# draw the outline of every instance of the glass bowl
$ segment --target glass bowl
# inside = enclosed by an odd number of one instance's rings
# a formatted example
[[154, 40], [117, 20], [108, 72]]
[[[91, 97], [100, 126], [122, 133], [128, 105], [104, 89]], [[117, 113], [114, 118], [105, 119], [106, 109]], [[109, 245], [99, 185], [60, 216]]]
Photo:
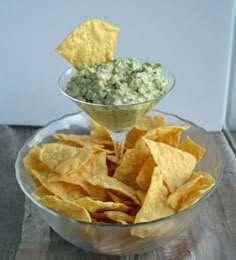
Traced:
[[[205, 155], [198, 165], [196, 170], [200, 169], [207, 172], [210, 172], [215, 179], [216, 183], [214, 187], [203, 196], [197, 203], [177, 214], [149, 222], [123, 225], [119, 224], [99, 224], [76, 221], [68, 217], [63, 216], [49, 209], [34, 199], [31, 194], [34, 190], [34, 185], [26, 171], [23, 164], [22, 159], [34, 145], [55, 141], [51, 136], [57, 132], [69, 134], [69, 133], [78, 134], [89, 134], [90, 127], [88, 119], [84, 112], [68, 115], [52, 122], [35, 133], [24, 145], [19, 152], [15, 165], [17, 180], [22, 190], [25, 194], [37, 207], [41, 215], [48, 225], [63, 238], [78, 247], [88, 251], [101, 254], [118, 255], [127, 255], [147, 252], [155, 247], [161, 246], [175, 237], [188, 226], [193, 219], [198, 215], [207, 197], [215, 190], [218, 185], [223, 173], [223, 161], [221, 151], [218, 146], [205, 130], [188, 121], [184, 120], [179, 117], [156, 110], [152, 110], [149, 114], [154, 115], [161, 114], [165, 116], [168, 124], [189, 125], [192, 127], [182, 133], [182, 139], [187, 135], [206, 149]], [[134, 235], [140, 233], [149, 235], [143, 238]]]
[[[107, 129], [113, 141], [116, 141], [120, 143], [120, 152], [116, 151], [117, 158], [121, 158], [123, 154], [125, 141], [127, 134], [136, 123], [147, 113], [154, 107], [174, 88], [175, 82], [175, 78], [172, 72], [164, 66], [162, 66], [161, 71], [162, 76], [167, 82], [165, 87], [165, 91], [157, 97], [141, 102], [136, 103], [132, 102], [130, 104], [112, 105], [114, 104], [109, 105], [99, 104], [88, 102], [83, 101], [68, 95], [66, 91], [68, 84], [72, 78], [76, 75], [78, 71], [76, 68], [72, 67], [63, 72], [58, 81], [58, 85], [61, 92], [64, 95], [76, 104], [82, 110], [87, 113], [88, 116]], [[142, 59], [138, 59], [141, 64], [149, 61], [147, 61]]]
[[[105, 105], [93, 103], [86, 102], [72, 97], [66, 93], [67, 84], [71, 79], [75, 74], [76, 76], [77, 70], [73, 67], [72, 67], [63, 72], [59, 79], [58, 83], [60, 91], [64, 95], [76, 104], [92, 118], [107, 129], [113, 132], [124, 132], [128, 131], [149, 111], [156, 105], [174, 88], [175, 82], [175, 78], [171, 71], [164, 67], [162, 69], [162, 75], [167, 81], [165, 92], [161, 95], [153, 99], [138, 103], [125, 104], [121, 105]], [[144, 62], [143, 59], [139, 61]]]

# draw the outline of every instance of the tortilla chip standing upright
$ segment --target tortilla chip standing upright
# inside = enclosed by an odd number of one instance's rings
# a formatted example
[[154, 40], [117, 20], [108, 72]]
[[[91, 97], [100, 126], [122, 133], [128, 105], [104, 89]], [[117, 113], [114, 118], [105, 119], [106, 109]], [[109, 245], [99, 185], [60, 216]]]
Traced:
[[104, 21], [96, 19], [92, 19], [82, 23], [71, 32], [60, 44], [56, 49], [56, 52], [60, 55], [71, 64], [75, 67], [79, 67], [80, 64], [85, 62], [89, 65], [101, 64], [112, 60], [116, 49], [118, 34], [120, 29], [118, 27]]

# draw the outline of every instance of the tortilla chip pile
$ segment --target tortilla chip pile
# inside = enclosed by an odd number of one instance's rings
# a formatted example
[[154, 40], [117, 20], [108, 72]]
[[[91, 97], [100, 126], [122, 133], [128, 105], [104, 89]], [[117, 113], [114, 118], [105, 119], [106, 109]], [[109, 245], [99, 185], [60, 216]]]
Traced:
[[208, 173], [201, 171], [195, 172], [194, 169], [206, 151], [187, 136], [180, 144], [181, 133], [191, 126], [166, 125], [164, 116], [157, 116], [145, 116], [128, 134], [125, 146], [125, 152], [118, 164], [115, 149], [119, 144], [113, 144], [108, 133], [99, 125], [91, 120], [91, 128], [90, 135], [77, 135], [57, 133], [53, 135], [55, 142], [34, 146], [23, 160], [26, 169], [36, 186], [33, 197], [46, 206], [62, 215], [70, 217], [76, 220], [96, 223], [125, 224], [145, 222], [162, 218], [179, 212], [189, 207], [198, 201], [215, 183], [213, 177]]

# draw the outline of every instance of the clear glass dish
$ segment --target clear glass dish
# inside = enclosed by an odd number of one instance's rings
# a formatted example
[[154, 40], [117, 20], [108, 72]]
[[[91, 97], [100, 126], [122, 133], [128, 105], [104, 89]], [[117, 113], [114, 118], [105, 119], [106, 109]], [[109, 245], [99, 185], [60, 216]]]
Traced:
[[[107, 129], [111, 136], [112, 140], [120, 142], [120, 156], [122, 156], [123, 152], [124, 145], [127, 134], [134, 125], [147, 113], [154, 107], [174, 88], [175, 82], [175, 78], [172, 72], [164, 66], [163, 66], [161, 70], [161, 74], [167, 82], [164, 92], [157, 97], [143, 102], [127, 104], [117, 105], [105, 105], [87, 102], [82, 101], [78, 99], [72, 97], [66, 93], [67, 84], [71, 79], [78, 71], [73, 67], [70, 68], [63, 72], [58, 81], [59, 88], [62, 94], [64, 95], [72, 101], [77, 105], [93, 119], [98, 123]], [[140, 59], [139, 60], [141, 64], [147, 62], [146, 60]], [[119, 157], [119, 154], [116, 155]]]
[[[46, 207], [34, 199], [31, 195], [34, 189], [34, 185], [26, 171], [23, 164], [22, 159], [34, 145], [41, 144], [54, 141], [51, 136], [57, 132], [63, 133], [84, 134], [89, 134], [90, 127], [88, 119], [84, 112], [68, 115], [52, 122], [35, 133], [24, 145], [19, 152], [15, 165], [17, 180], [22, 190], [25, 194], [38, 208], [41, 215], [48, 225], [54, 229], [61, 237], [73, 244], [85, 250], [101, 254], [118, 255], [123, 255], [136, 254], [146, 252], [169, 241], [175, 237], [188, 226], [193, 219], [198, 215], [207, 197], [215, 190], [218, 185], [223, 173], [223, 160], [220, 148], [218, 146], [205, 130], [188, 121], [184, 120], [177, 116], [169, 114], [156, 110], [153, 110], [149, 113], [153, 115], [161, 114], [165, 116], [168, 124], [191, 125], [191, 128], [187, 130], [181, 135], [183, 139], [187, 134], [195, 141], [205, 148], [206, 152], [204, 157], [198, 165], [196, 170], [200, 169], [207, 172], [210, 172], [215, 179], [216, 183], [214, 187], [207, 193], [195, 204], [191, 207], [171, 216], [153, 221], [142, 223], [124, 225], [116, 224], [99, 224], [76, 221], [68, 217], [60, 215]], [[137, 230], [147, 234], [146, 238], [139, 237], [134, 235]]]

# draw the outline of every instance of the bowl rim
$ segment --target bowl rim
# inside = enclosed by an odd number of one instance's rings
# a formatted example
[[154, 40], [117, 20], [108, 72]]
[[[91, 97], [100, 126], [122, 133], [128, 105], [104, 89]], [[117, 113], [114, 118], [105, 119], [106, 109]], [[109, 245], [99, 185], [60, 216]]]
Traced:
[[113, 224], [105, 223], [105, 224], [90, 222], [76, 220], [70, 217], [62, 215], [45, 206], [45, 205], [39, 202], [31, 196], [25, 188], [23, 184], [20, 179], [20, 168], [19, 166], [23, 158], [23, 153], [26, 148], [29, 152], [29, 143], [43, 130], [57, 122], [62, 120], [68, 117], [77, 115], [85, 112], [81, 111], [74, 113], [68, 114], [51, 121], [44, 126], [39, 128], [32, 136], [25, 141], [23, 145], [19, 151], [15, 162], [15, 166], [16, 178], [19, 185], [25, 195], [35, 204], [41, 209], [53, 215], [58, 218], [58, 217], [77, 224], [93, 226], [102, 227], [127, 228], [147, 225], [154, 224], [173, 219], [186, 213], [187, 212], [192, 210], [197, 207], [201, 204], [215, 191], [219, 184], [223, 176], [224, 170], [224, 159], [223, 152], [218, 143], [217, 144], [204, 128], [197, 125], [189, 120], [184, 119], [177, 115], [159, 110], [158, 109], [154, 109], [149, 112], [153, 111], [172, 117], [174, 117], [183, 122], [191, 125], [197, 128], [206, 134], [217, 147], [219, 151], [221, 156], [222, 162], [221, 166], [219, 170], [220, 171], [218, 179], [215, 180], [215, 185], [200, 198], [200, 200], [195, 203], [191, 206], [177, 213], [159, 219], [153, 220], [147, 222], [143, 222], [128, 224]]

